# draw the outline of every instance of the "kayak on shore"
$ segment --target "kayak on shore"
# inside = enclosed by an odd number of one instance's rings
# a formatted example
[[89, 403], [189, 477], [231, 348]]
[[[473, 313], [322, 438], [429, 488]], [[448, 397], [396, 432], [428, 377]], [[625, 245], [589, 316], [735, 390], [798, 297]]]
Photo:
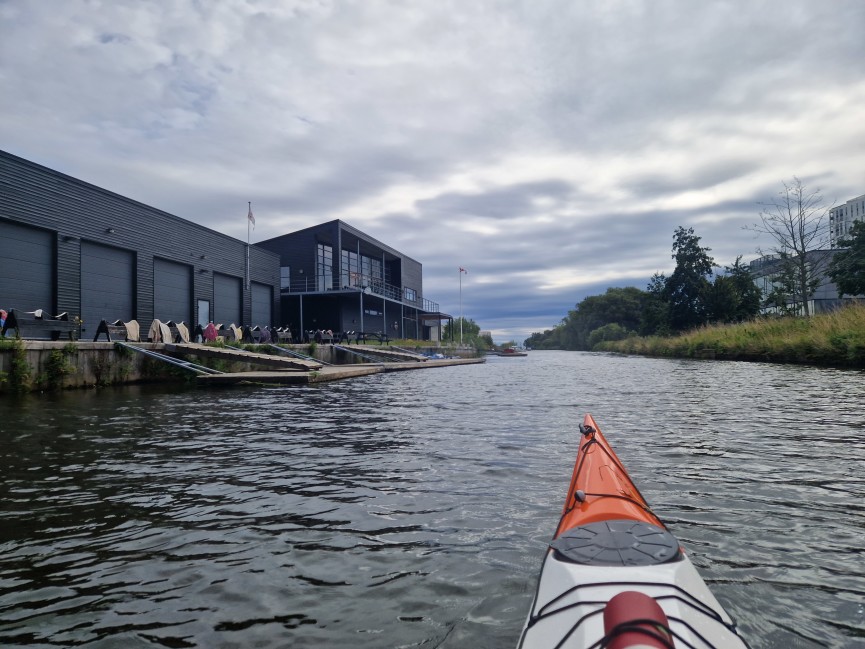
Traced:
[[543, 561], [537, 589], [519, 644], [518, 649], [671, 649], [734, 649], [748, 647], [737, 631], [733, 621], [707, 587], [675, 537], [649, 507], [589, 413], [580, 427], [581, 440], [561, 518]]

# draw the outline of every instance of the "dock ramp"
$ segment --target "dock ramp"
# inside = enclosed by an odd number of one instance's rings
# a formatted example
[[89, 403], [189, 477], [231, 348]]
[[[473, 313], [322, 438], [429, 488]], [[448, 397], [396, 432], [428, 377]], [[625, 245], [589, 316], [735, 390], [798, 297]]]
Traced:
[[408, 352], [391, 348], [373, 347], [365, 345], [340, 345], [334, 344], [333, 347], [358, 356], [372, 362], [405, 362], [412, 361], [417, 362], [429, 360], [426, 357]]
[[155, 351], [124, 342], [115, 341], [115, 346], [133, 351], [151, 358], [200, 375], [207, 374], [209, 375], [222, 374], [221, 371], [184, 360], [175, 358]]
[[212, 358], [217, 358], [227, 361], [234, 361], [247, 363], [285, 370], [316, 371], [322, 369], [322, 363], [298, 358], [272, 355], [246, 351], [236, 348], [226, 348], [196, 343], [185, 343], [183, 344], [166, 344], [165, 349], [171, 353], [183, 355], [193, 355]]
[[328, 366], [332, 364], [301, 353], [295, 350], [282, 347], [272, 344], [267, 344], [267, 347], [272, 349], [277, 352], [282, 354], [312, 362], [319, 363]]
[[356, 349], [352, 346], [346, 346], [337, 344], [333, 344], [332, 347], [345, 353], [355, 356], [371, 363], [381, 364], [386, 360], [379, 356], [375, 356]]
[[429, 360], [429, 357], [414, 351], [409, 350], [404, 348], [392, 345], [389, 349], [392, 353], [396, 352], [405, 357], [406, 360], [415, 360], [419, 362], [425, 362]]

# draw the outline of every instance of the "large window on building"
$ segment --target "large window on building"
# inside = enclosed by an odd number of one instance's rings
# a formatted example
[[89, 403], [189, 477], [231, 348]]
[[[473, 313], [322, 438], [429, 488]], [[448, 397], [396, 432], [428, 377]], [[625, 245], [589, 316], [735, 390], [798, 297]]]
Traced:
[[360, 285], [360, 271], [359, 258], [356, 252], [343, 249], [341, 252], [341, 285], [344, 287], [352, 287]]
[[377, 289], [384, 279], [383, 264], [381, 259], [360, 255], [354, 251], [343, 249], [341, 253], [341, 286], [347, 287], [371, 286]]
[[290, 267], [284, 266], [280, 268], [280, 290], [290, 290]]
[[404, 290], [404, 297], [406, 301], [411, 302], [415, 302], [417, 299], [417, 294], [415, 290], [411, 288], [406, 287]]
[[320, 243], [317, 247], [316, 268], [317, 290], [322, 291], [329, 290], [332, 286], [333, 276], [332, 272], [333, 264], [333, 255], [332, 246]]

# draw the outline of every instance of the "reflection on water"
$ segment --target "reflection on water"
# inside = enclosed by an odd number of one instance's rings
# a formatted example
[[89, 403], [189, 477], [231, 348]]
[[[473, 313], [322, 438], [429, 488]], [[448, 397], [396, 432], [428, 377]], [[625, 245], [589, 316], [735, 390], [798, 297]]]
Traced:
[[666, 520], [754, 647], [859, 647], [864, 643], [865, 461], [865, 383], [861, 372], [704, 361], [672, 361], [558, 352], [532, 352], [526, 359], [492, 359], [482, 365], [373, 376], [319, 387], [170, 392], [133, 388], [0, 400], [0, 645], [43, 647], [513, 647], [529, 606], [542, 555], [557, 520], [576, 449], [576, 425], [585, 411], [592, 412], [657, 513]]

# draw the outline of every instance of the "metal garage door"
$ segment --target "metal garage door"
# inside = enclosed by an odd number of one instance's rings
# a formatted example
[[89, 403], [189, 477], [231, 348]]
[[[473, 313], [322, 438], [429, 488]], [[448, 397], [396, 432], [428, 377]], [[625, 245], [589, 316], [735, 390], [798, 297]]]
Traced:
[[272, 287], [268, 285], [258, 284], [253, 282], [251, 285], [251, 324], [254, 326], [269, 326], [273, 324], [272, 319]]
[[187, 265], [154, 258], [154, 317], [164, 322], [170, 321], [192, 323], [192, 267]]
[[134, 319], [134, 257], [133, 252], [82, 241], [81, 250], [81, 316], [84, 321], [84, 335], [95, 333], [97, 326], [102, 319], [112, 322], [118, 319], [128, 321]]
[[0, 221], [0, 308], [8, 310], [12, 308], [27, 311], [42, 309], [54, 316], [54, 233], [24, 226], [5, 221]]
[[242, 322], [242, 282], [240, 278], [214, 273], [214, 316], [213, 321], [218, 324], [234, 324], [240, 326]]

